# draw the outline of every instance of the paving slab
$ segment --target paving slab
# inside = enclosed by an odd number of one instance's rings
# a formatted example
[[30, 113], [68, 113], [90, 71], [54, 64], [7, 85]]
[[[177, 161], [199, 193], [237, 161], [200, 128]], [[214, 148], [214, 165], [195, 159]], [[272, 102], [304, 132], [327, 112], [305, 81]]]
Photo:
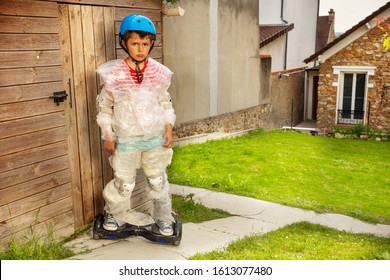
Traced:
[[390, 237], [390, 225], [375, 224], [364, 222], [354, 218], [343, 215], [337, 214], [319, 214], [306, 221], [316, 224], [318, 224], [329, 227], [339, 230], [344, 231], [355, 233], [372, 234], [377, 236], [386, 237]]

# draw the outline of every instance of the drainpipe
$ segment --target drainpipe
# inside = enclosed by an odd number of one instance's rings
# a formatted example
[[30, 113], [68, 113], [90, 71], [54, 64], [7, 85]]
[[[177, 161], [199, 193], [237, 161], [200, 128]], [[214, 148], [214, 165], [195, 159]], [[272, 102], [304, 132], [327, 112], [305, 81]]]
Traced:
[[[319, 16], [320, 4], [320, 0], [317, 0], [317, 10], [316, 27], [316, 31], [315, 42], [315, 46], [314, 53], [318, 52], [317, 51], [318, 41], [317, 37], [318, 39], [318, 32]], [[315, 68], [317, 65], [317, 60], [314, 60], [313, 65]]]
[[304, 113], [303, 120], [305, 121], [307, 118], [308, 113], [307, 110], [308, 110], [307, 99], [308, 94], [307, 91], [308, 74], [307, 70], [305, 70], [304, 77]]
[[[287, 56], [288, 40], [288, 32], [286, 33], [285, 46], [285, 50], [284, 61], [284, 65], [283, 69], [286, 70], [287, 66]], [[283, 23], [288, 24], [288, 20], [287, 22], [284, 18], [284, 0], [281, 0], [281, 13], [280, 17]]]

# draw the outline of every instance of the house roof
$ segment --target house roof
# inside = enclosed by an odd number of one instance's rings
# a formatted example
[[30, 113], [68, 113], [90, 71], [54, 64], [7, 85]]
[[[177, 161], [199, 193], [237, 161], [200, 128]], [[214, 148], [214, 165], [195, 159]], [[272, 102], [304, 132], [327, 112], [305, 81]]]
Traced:
[[260, 48], [261, 48], [290, 31], [294, 28], [294, 23], [286, 25], [287, 24], [280, 24], [264, 25], [260, 25]]
[[305, 63], [308, 63], [312, 61], [322, 54], [327, 50], [331, 48], [338, 43], [347, 37], [362, 26], [364, 25], [389, 8], [390, 8], [390, 2], [388, 2], [383, 6], [381, 7], [370, 15], [348, 30], [333, 41], [328, 44], [324, 47], [309, 57], [304, 60]]
[[332, 8], [327, 16], [319, 16], [318, 18], [317, 31], [317, 44], [315, 52], [320, 50], [324, 47], [330, 42], [334, 40], [335, 36], [334, 31], [334, 20], [335, 14], [333, 10]]

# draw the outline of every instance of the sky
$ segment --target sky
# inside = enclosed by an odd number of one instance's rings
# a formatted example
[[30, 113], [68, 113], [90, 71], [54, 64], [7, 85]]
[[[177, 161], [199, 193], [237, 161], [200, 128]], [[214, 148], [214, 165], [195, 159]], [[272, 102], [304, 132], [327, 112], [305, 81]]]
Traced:
[[320, 0], [320, 9], [319, 14], [320, 16], [327, 15], [331, 7], [335, 12], [335, 32], [344, 32], [352, 27], [378, 9], [385, 4], [390, 1], [390, 0]]

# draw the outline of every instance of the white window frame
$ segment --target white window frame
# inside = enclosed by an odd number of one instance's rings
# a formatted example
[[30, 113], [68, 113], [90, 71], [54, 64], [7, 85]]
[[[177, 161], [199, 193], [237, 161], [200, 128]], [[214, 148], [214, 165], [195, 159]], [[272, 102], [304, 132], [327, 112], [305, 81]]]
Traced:
[[[376, 67], [374, 66], [333, 66], [333, 74], [338, 75], [338, 82], [333, 82], [333, 86], [337, 87], [336, 107], [335, 114], [335, 124], [339, 123], [338, 122], [338, 110], [342, 108], [343, 97], [344, 79], [344, 74], [354, 74], [354, 81], [357, 74], [366, 74], [366, 80], [364, 92], [364, 109], [363, 124], [366, 124], [367, 105], [368, 100], [367, 96], [368, 92], [368, 88], [373, 88], [373, 84], [368, 82], [369, 81], [369, 77], [374, 75]], [[353, 94], [355, 94], [355, 89], [356, 83], [353, 83]]]

